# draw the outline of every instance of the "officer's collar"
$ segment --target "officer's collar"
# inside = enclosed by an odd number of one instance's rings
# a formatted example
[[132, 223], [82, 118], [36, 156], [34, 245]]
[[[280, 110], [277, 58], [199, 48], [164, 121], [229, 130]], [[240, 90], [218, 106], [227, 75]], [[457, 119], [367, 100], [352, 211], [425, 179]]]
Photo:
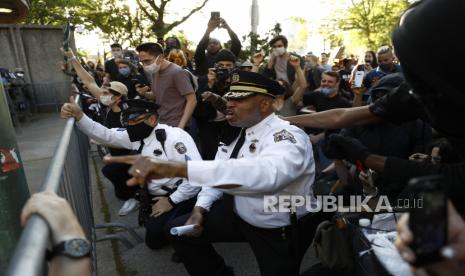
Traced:
[[257, 136], [263, 132], [265, 128], [262, 127], [264, 126], [270, 122], [270, 121], [276, 117], [277, 116], [273, 113], [271, 113], [271, 114], [255, 125], [246, 129], [246, 137], [255, 136]]

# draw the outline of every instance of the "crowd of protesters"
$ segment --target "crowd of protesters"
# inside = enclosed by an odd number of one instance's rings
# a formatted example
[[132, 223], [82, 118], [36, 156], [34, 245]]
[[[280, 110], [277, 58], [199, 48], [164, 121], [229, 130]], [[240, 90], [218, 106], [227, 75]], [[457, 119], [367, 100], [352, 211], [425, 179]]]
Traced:
[[[175, 36], [162, 41], [141, 43], [134, 51], [124, 50], [120, 43], [111, 44], [112, 57], [102, 65], [77, 60], [72, 51], [62, 51], [68, 60], [68, 70], [81, 90], [95, 97], [101, 116], [97, 119], [73, 102], [63, 105], [63, 118], [75, 117], [79, 128], [97, 143], [108, 147], [111, 155], [102, 171], [114, 186], [116, 196], [124, 202], [119, 212], [122, 217], [139, 208], [139, 222], [147, 228], [146, 243], [153, 250], [172, 243], [178, 261], [182, 262], [190, 275], [234, 275], [234, 271], [213, 248], [211, 243], [221, 242], [248, 241], [255, 255], [262, 275], [298, 275], [302, 259], [313, 239], [314, 248], [331, 246], [316, 239], [328, 233], [321, 229], [323, 221], [338, 221], [345, 214], [321, 211], [313, 213], [291, 206], [288, 213], [265, 213], [264, 196], [309, 196], [312, 205], [316, 205], [316, 195], [342, 195], [345, 206], [350, 196], [370, 197], [370, 204], [385, 196], [392, 201], [412, 195], [407, 184], [411, 178], [430, 175], [442, 175], [441, 189], [434, 192], [445, 194], [443, 217], [426, 210], [422, 221], [417, 213], [415, 223], [445, 224], [444, 240], [428, 261], [419, 262], [419, 244], [430, 242], [414, 236], [419, 233], [406, 213], [397, 223], [397, 247], [400, 255], [417, 275], [465, 275], [464, 175], [465, 135], [460, 123], [465, 98], [455, 67], [446, 60], [438, 61], [434, 71], [429, 62], [433, 53], [459, 53], [460, 42], [458, 36], [463, 25], [464, 2], [457, 0], [424, 0], [414, 4], [403, 14], [398, 28], [393, 34], [392, 46], [385, 45], [366, 51], [363, 56], [346, 55], [332, 60], [329, 53], [299, 55], [288, 50], [288, 38], [280, 34], [268, 42], [271, 50], [268, 56], [261, 50], [244, 60], [239, 59], [242, 46], [234, 31], [223, 18], [211, 18], [193, 56]], [[335, 252], [326, 257], [320, 248], [320, 263], [310, 268], [306, 275], [366, 275], [356, 265], [340, 266]], [[223, 48], [221, 41], [209, 36], [216, 28], [224, 28], [231, 38], [230, 49]], [[183, 225], [194, 225], [193, 232], [184, 236], [172, 236], [169, 229]], [[358, 214], [356, 223], [368, 216]], [[421, 238], [437, 239], [429, 233]]]

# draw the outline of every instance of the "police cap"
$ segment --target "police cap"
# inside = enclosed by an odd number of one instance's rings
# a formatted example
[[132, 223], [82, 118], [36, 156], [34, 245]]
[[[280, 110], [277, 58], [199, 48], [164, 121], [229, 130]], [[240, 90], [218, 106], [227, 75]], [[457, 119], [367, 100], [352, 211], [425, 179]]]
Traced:
[[230, 99], [242, 99], [254, 95], [264, 95], [272, 97], [278, 96], [284, 94], [285, 90], [278, 82], [268, 78], [260, 74], [252, 72], [242, 71], [234, 71], [231, 75], [231, 83], [229, 92], [224, 95], [225, 98]]
[[129, 120], [136, 118], [141, 115], [149, 113], [152, 114], [156, 113], [156, 112], [160, 106], [157, 104], [153, 102], [141, 99], [128, 99], [130, 100], [126, 100], [119, 103], [119, 107], [121, 108], [122, 112], [122, 120], [123, 122], [127, 122]]

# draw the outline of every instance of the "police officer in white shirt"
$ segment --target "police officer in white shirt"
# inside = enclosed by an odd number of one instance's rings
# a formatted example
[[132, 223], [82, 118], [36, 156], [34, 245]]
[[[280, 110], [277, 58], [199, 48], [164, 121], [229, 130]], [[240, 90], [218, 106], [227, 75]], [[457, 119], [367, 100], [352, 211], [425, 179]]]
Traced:
[[[122, 111], [122, 123], [126, 128], [114, 128], [110, 129], [92, 120], [84, 114], [73, 98], [63, 106], [61, 112], [63, 118], [75, 117], [80, 130], [93, 139], [103, 144], [113, 147], [135, 150], [143, 156], [149, 156], [161, 160], [179, 161], [184, 163], [188, 160], [202, 160], [193, 140], [189, 134], [182, 129], [158, 123], [157, 104], [141, 99], [134, 99], [121, 102], [120, 106]], [[139, 223], [146, 225], [146, 244], [153, 249], [162, 247], [167, 242], [163, 235], [165, 224], [175, 217], [191, 211], [197, 194], [201, 188], [189, 185], [186, 178], [178, 177], [168, 177], [150, 181], [147, 185], [148, 189], [147, 198], [156, 203], [151, 207], [147, 204], [146, 216], [141, 208]], [[139, 192], [143, 194], [144, 190]]]
[[111, 157], [109, 161], [133, 164], [129, 172], [134, 177], [127, 182], [131, 184], [143, 183], [144, 179], [149, 179], [172, 175], [187, 177], [191, 185], [201, 186], [202, 190], [198, 195], [196, 205], [190, 215], [180, 216], [169, 224], [173, 226], [194, 224], [196, 231], [191, 237], [182, 236], [173, 238], [173, 246], [190, 275], [233, 275], [232, 269], [225, 265], [223, 258], [213, 249], [212, 242], [224, 242], [247, 241], [255, 254], [262, 275], [298, 275], [302, 258], [312, 239], [317, 226], [322, 220], [322, 213], [309, 213], [306, 208], [300, 207], [295, 210], [292, 206], [278, 212], [266, 211], [264, 196], [306, 196], [310, 198], [309, 206], [315, 209], [317, 203], [312, 190], [315, 172], [315, 168], [311, 144], [306, 134], [300, 129], [277, 117], [273, 112], [274, 96], [283, 94], [284, 89], [276, 82], [256, 73], [246, 72], [233, 73], [230, 91], [224, 96], [228, 99], [226, 117], [230, 125], [242, 127], [241, 135], [230, 145], [220, 145], [216, 158], [212, 161], [190, 161], [186, 163], [161, 162], [142, 157], [132, 156]]

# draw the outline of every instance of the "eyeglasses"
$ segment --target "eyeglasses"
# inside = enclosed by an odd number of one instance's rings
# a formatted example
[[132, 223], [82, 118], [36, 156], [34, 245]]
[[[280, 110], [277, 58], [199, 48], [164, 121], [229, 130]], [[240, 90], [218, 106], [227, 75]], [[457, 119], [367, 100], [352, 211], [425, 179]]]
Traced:
[[139, 115], [135, 118], [131, 119], [128, 119], [127, 116], [121, 116], [120, 120], [121, 124], [123, 127], [127, 127], [130, 125], [135, 125], [140, 123], [148, 119], [151, 115], [152, 114], [147, 114], [143, 117], [139, 117], [143, 114]]

